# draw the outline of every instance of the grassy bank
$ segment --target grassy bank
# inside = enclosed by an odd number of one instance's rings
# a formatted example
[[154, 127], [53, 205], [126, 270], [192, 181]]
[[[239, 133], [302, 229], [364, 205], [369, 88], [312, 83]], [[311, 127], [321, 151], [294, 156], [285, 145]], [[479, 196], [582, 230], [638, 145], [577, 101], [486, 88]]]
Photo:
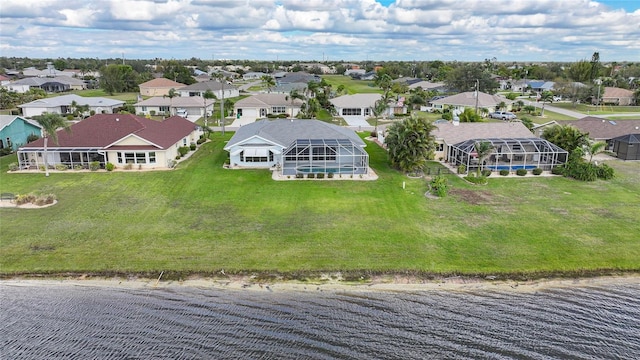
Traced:
[[434, 274], [471, 274], [572, 273], [626, 270], [638, 270], [640, 255], [638, 208], [640, 201], [640, 163], [613, 162], [619, 177], [609, 182], [582, 183], [558, 177], [495, 178], [486, 186], [472, 186], [452, 175], [447, 175], [452, 187], [450, 197], [434, 200], [425, 198], [425, 180], [408, 178], [388, 168], [385, 151], [368, 142], [372, 166], [380, 178], [376, 181], [274, 181], [266, 170], [226, 170], [221, 167], [226, 156], [222, 149], [226, 137], [215, 133], [214, 138], [176, 170], [155, 172], [119, 171], [111, 173], [52, 173], [48, 179], [42, 174], [7, 174], [7, 166], [16, 156], [0, 158], [0, 191], [16, 193], [54, 193], [59, 199], [58, 205], [41, 209], [0, 208], [0, 272], [4, 274], [84, 272], [95, 273], [212, 273], [222, 269], [228, 272], [257, 271], [283, 273], [334, 271], [403, 272]]

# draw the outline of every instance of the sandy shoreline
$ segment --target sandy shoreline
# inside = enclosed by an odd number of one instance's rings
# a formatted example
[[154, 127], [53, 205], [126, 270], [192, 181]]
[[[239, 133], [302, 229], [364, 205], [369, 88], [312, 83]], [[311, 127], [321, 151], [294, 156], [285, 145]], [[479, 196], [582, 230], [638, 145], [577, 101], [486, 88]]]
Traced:
[[526, 281], [504, 280], [490, 280], [475, 278], [453, 277], [434, 280], [429, 280], [395, 276], [380, 276], [361, 282], [348, 282], [329, 276], [310, 281], [257, 281], [249, 276], [230, 276], [223, 278], [196, 277], [183, 280], [168, 280], [132, 277], [127, 278], [117, 277], [86, 277], [82, 276], [38, 279], [18, 277], [0, 280], [0, 285], [17, 286], [53, 286], [57, 285], [72, 286], [125, 288], [135, 289], [154, 288], [162, 289], [191, 288], [224, 290], [284, 292], [310, 292], [317, 291], [340, 292], [360, 292], [383, 291], [390, 292], [441, 291], [492, 291], [515, 292], [533, 292], [545, 289], [575, 287], [594, 287], [612, 285], [627, 285], [640, 284], [640, 274], [626, 274], [621, 276], [606, 276], [582, 278], [543, 279]]

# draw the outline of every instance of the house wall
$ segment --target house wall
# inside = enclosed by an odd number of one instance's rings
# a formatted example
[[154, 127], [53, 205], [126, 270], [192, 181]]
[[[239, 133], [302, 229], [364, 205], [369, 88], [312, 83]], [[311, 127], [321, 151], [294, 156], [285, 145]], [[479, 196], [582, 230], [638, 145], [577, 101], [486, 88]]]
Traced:
[[[237, 119], [250, 120], [254, 121], [258, 118], [259, 114], [259, 109], [257, 108], [234, 108], [234, 112], [236, 113], [236, 117]], [[240, 117], [240, 113], [242, 114]]]
[[[151, 97], [158, 96], [165, 96], [169, 94], [169, 90], [173, 87], [164, 87], [166, 88], [158, 87], [140, 87], [140, 92], [142, 96], [147, 96]], [[176, 90], [178, 89], [173, 88]]]
[[32, 134], [38, 135], [40, 137], [42, 136], [40, 128], [37, 127], [30, 124], [29, 123], [18, 118], [13, 121], [12, 123], [0, 130], [0, 139], [4, 148], [8, 147], [9, 143], [11, 144], [11, 148], [15, 151], [21, 146], [27, 144], [27, 137]]
[[53, 113], [62, 114], [60, 107], [47, 108], [45, 107], [35, 107], [31, 108], [21, 108], [22, 110], [22, 114], [26, 117], [31, 117], [41, 115], [46, 112], [49, 113]]
[[8, 89], [6, 90], [13, 91], [19, 93], [25, 93], [29, 91], [30, 90], [30, 86], [29, 85], [15, 84], [11, 84], [11, 83], [4, 86]]

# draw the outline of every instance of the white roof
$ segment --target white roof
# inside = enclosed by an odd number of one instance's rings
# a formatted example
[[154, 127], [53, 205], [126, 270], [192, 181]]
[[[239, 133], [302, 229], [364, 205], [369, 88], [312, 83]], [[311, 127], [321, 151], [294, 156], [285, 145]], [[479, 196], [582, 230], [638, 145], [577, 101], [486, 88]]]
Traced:
[[90, 107], [107, 106], [119, 106], [124, 104], [124, 101], [100, 97], [84, 97], [74, 94], [67, 94], [69, 95], [64, 95], [37, 100], [17, 106], [21, 108], [48, 108], [62, 106], [69, 106], [74, 101], [79, 105], [89, 105]]

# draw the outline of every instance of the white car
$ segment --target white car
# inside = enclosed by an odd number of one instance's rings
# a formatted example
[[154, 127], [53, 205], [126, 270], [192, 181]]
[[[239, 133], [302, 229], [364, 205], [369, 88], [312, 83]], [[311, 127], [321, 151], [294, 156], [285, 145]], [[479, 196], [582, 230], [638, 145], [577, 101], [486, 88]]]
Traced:
[[516, 115], [510, 112], [499, 111], [495, 111], [489, 115], [490, 118], [506, 120], [513, 120], [517, 118]]
[[176, 114], [178, 116], [185, 118], [188, 116], [188, 111], [185, 109], [177, 109]]

